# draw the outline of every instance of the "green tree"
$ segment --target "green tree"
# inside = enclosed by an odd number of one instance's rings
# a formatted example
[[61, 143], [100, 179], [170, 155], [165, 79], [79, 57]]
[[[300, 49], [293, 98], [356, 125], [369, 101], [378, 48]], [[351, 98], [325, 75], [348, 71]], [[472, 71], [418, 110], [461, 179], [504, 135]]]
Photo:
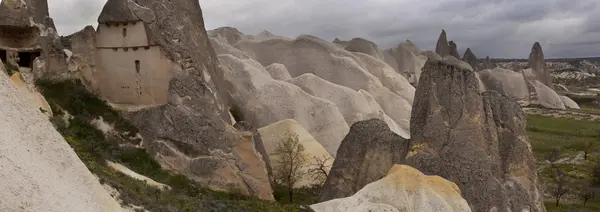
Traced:
[[289, 201], [293, 203], [293, 197], [294, 187], [307, 173], [305, 167], [307, 164], [307, 156], [304, 152], [305, 148], [299, 141], [298, 134], [287, 134], [284, 140], [280, 141], [272, 154], [276, 158], [273, 169], [275, 182], [287, 189], [288, 193]]

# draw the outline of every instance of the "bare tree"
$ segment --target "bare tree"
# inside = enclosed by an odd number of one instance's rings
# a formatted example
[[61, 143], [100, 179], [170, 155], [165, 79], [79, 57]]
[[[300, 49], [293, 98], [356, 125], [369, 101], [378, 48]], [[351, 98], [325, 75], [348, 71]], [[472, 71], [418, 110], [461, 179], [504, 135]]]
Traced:
[[324, 155], [320, 157], [314, 157], [315, 161], [315, 162], [311, 164], [311, 168], [307, 171], [310, 176], [314, 181], [319, 182], [319, 185], [323, 185], [328, 176], [328, 173], [331, 167], [331, 165], [327, 163], [332, 159], [330, 156]]
[[288, 190], [289, 202], [293, 202], [293, 189], [297, 182], [307, 174], [304, 168], [307, 164], [307, 157], [304, 152], [305, 148], [300, 142], [297, 134], [288, 134], [285, 138], [277, 144], [277, 147], [272, 155], [276, 157], [275, 163], [273, 169], [275, 181]]
[[551, 166], [556, 170], [556, 174], [555, 178], [556, 186], [553, 191], [553, 194], [555, 198], [556, 202], [556, 206], [559, 206], [559, 202], [562, 197], [569, 191], [567, 187], [567, 177], [563, 171], [561, 169], [554, 165]]
[[550, 164], [554, 164], [554, 162], [558, 160], [560, 156], [560, 149], [557, 147], [553, 147], [555, 148], [552, 148], [551, 152], [547, 153], [546, 158], [550, 163]]
[[598, 189], [591, 186], [587, 183], [586, 183], [580, 187], [579, 190], [578, 196], [580, 197], [583, 202], [584, 207], [585, 206], [589, 200], [595, 198], [598, 193]]

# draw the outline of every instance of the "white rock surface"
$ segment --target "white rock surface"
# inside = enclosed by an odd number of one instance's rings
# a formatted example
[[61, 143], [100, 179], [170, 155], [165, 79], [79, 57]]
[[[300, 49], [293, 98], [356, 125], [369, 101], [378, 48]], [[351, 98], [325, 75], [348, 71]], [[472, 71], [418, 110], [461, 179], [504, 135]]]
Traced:
[[575, 109], [581, 109], [579, 105], [574, 101], [568, 97], [566, 96], [560, 96], [560, 98], [565, 106], [566, 108]]
[[[290, 119], [286, 119], [258, 129], [264, 144], [266, 150], [269, 155], [269, 159], [273, 165], [274, 165], [277, 158], [272, 155], [277, 147], [277, 144], [285, 139], [290, 133], [294, 133], [298, 136], [300, 144], [302, 144], [308, 157], [308, 163], [310, 165], [305, 167], [305, 171], [314, 167], [310, 164], [317, 164], [317, 159], [328, 158], [326, 157], [332, 158], [326, 162], [327, 170], [328, 172], [333, 162], [333, 158], [321, 144], [312, 137], [310, 133], [299, 124], [296, 120]], [[300, 187], [321, 183], [316, 181], [307, 175], [302, 178], [295, 186]]]
[[457, 185], [449, 181], [438, 176], [427, 176], [412, 167], [403, 165], [394, 165], [384, 178], [369, 184], [352, 196], [328, 201], [309, 206], [316, 212], [373, 212], [378, 211], [401, 212], [469, 212], [471, 211], [467, 202], [461, 197], [459, 189]]
[[49, 117], [53, 117], [52, 110], [49, 104], [46, 100], [44, 96], [35, 90], [30, 88], [31, 86], [27, 86], [23, 79], [21, 75], [21, 73], [14, 73], [10, 78], [14, 85], [16, 85], [23, 96], [24, 95], [29, 101], [29, 102], [36, 106], [38, 110], [43, 111], [43, 114]]
[[[287, 81], [298, 86], [311, 95], [329, 100], [336, 105], [344, 117], [348, 126], [350, 126], [359, 121], [375, 118], [386, 121], [391, 129], [396, 133], [403, 136], [408, 136], [408, 129], [403, 129], [394, 121], [387, 116], [383, 111], [380, 106], [368, 92], [361, 90], [365, 95], [346, 87], [329, 82], [313, 74], [303, 74], [303, 75]], [[370, 98], [368, 101], [366, 97]]]
[[562, 100], [561, 98], [556, 92], [539, 81], [536, 80], [533, 84], [536, 90], [539, 102], [540, 105], [546, 108], [553, 109], [559, 109], [563, 110], [566, 109], [565, 105]]
[[306, 129], [321, 143], [330, 154], [335, 156], [338, 147], [341, 141], [348, 132], [349, 128], [343, 116], [336, 105], [328, 100], [312, 96], [293, 84], [273, 79], [263, 66], [255, 61], [250, 59], [243, 60], [230, 55], [219, 55], [218, 57], [221, 64], [225, 80], [232, 98], [242, 110], [245, 120], [260, 128], [284, 119], [295, 119]]
[[480, 78], [480, 80], [484, 83], [486, 88], [490, 90], [494, 90], [507, 95], [514, 98], [518, 101], [529, 101], [529, 92], [525, 83], [525, 80], [522, 74], [511, 70], [500, 68], [496, 68], [492, 70], [488, 69], [477, 72]]
[[265, 68], [270, 75], [271, 75], [273, 79], [278, 80], [285, 81], [283, 80], [288, 80], [292, 78], [284, 64], [274, 63], [270, 65], [265, 67]]
[[391, 65], [391, 61], [396, 63], [396, 71], [402, 74], [407, 77], [410, 83], [417, 85], [421, 74], [421, 70], [427, 61], [427, 56], [421, 55], [419, 48], [410, 41], [405, 41], [407, 42], [400, 43], [396, 48], [390, 49], [386, 51], [393, 57], [393, 60], [386, 58], [386, 62]]
[[[113, 199], [81, 161], [63, 138], [54, 128], [47, 118], [22, 95], [18, 89], [1, 70], [0, 71], [0, 124], [0, 179], [0, 191], [3, 195], [0, 204], [0, 211], [80, 212], [81, 211], [92, 212], [121, 211], [119, 204]], [[0, 69], [5, 68], [0, 62]]]

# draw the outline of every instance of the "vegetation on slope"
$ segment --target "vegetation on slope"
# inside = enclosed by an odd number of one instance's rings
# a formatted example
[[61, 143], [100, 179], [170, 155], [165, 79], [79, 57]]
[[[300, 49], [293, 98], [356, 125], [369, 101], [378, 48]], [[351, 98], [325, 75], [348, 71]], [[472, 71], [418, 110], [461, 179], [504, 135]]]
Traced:
[[[540, 180], [546, 188], [546, 207], [549, 212], [560, 211], [600, 211], [600, 193], [596, 192], [596, 195], [589, 199], [584, 206], [584, 193], [599, 186], [594, 180], [594, 169], [600, 161], [600, 155], [597, 154], [600, 146], [597, 130], [600, 130], [600, 122], [584, 120], [578, 120], [567, 118], [555, 118], [536, 115], [528, 115], [528, 133], [536, 159]], [[564, 184], [566, 194], [562, 197], [558, 206], [553, 194], [557, 188], [557, 173], [553, 166], [558, 167], [565, 175], [566, 182]], [[584, 157], [586, 151], [588, 151], [588, 155], [586, 160]]]
[[[57, 82], [41, 81], [36, 84], [51, 106], [55, 117], [51, 120], [57, 129], [63, 136], [92, 173], [99, 177], [101, 183], [115, 188], [119, 193], [124, 205], [137, 205], [153, 212], [216, 211], [302, 211], [299, 206], [289, 204], [285, 205], [275, 202], [265, 201], [235, 193], [218, 192], [207, 189], [181, 175], [175, 175], [161, 169], [160, 165], [147, 153], [134, 145], [140, 142], [136, 136], [138, 130], [103, 101], [99, 99], [85, 89], [79, 81], [69, 81]], [[144, 182], [133, 179], [118, 172], [107, 166], [106, 160], [118, 162], [138, 173], [146, 176], [156, 181], [171, 186], [170, 190], [162, 191], [148, 185]], [[113, 126], [116, 133], [107, 135], [92, 125], [91, 121], [101, 116], [105, 122]], [[72, 116], [67, 124], [62, 118]]]

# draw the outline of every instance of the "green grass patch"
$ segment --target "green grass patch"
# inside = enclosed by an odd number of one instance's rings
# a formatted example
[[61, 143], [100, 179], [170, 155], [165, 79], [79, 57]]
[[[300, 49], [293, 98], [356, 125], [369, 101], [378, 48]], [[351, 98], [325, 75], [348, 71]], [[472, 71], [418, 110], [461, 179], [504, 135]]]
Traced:
[[[80, 82], [76, 81], [53, 82], [43, 81], [36, 84], [51, 106], [55, 116], [51, 121], [91, 172], [98, 176], [102, 184], [106, 184], [118, 190], [124, 203], [141, 206], [148, 210], [155, 212], [163, 212], [179, 211], [183, 212], [202, 211], [302, 211], [298, 205], [290, 204], [281, 204], [277, 202], [261, 200], [255, 197], [246, 196], [235, 192], [225, 192], [213, 191], [202, 186], [182, 175], [178, 175], [162, 170], [159, 164], [145, 150], [121, 144], [140, 142], [134, 140], [133, 136], [137, 134], [138, 129], [104, 102], [86, 90]], [[131, 178], [115, 171], [106, 165], [106, 160], [118, 162], [138, 173], [146, 176], [156, 181], [169, 185], [173, 189], [162, 191], [149, 186], [145, 183]], [[106, 135], [91, 124], [90, 121], [101, 116], [108, 123], [113, 125], [118, 133], [114, 135]], [[74, 117], [66, 125], [61, 116], [66, 112]]]

